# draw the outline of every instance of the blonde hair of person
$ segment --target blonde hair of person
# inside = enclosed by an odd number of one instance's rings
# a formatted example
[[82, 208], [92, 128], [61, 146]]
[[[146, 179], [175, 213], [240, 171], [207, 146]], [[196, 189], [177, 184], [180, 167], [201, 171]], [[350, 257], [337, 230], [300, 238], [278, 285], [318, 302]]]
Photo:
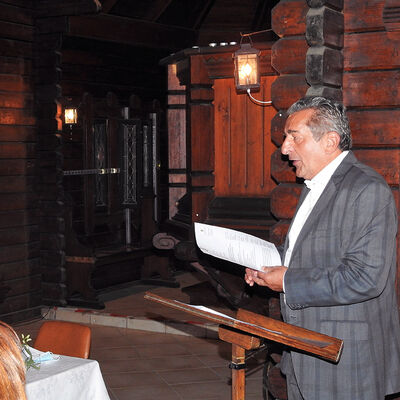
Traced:
[[0, 399], [5, 400], [26, 400], [25, 389], [25, 379], [26, 367], [22, 355], [21, 344], [17, 334], [10, 326], [0, 320]]

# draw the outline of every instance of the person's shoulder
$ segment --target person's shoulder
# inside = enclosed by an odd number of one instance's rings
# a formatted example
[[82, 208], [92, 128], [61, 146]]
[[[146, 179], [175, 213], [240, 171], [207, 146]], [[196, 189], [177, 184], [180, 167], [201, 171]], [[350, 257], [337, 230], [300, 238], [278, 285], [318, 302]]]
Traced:
[[369, 166], [361, 162], [354, 157], [353, 161], [350, 167], [345, 175], [343, 180], [343, 184], [352, 186], [352, 191], [356, 193], [358, 192], [371, 191], [376, 193], [379, 192], [383, 194], [385, 193], [389, 196], [393, 196], [392, 195], [390, 188], [385, 180], [376, 170]]

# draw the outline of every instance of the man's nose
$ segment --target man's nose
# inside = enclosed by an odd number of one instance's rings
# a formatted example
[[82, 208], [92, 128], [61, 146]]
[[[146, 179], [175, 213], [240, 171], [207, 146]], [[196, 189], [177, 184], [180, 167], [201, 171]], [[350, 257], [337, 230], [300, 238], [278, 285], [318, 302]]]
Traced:
[[284, 141], [281, 147], [281, 153], [285, 155], [289, 154], [290, 148], [290, 142], [288, 138], [289, 137], [285, 137]]

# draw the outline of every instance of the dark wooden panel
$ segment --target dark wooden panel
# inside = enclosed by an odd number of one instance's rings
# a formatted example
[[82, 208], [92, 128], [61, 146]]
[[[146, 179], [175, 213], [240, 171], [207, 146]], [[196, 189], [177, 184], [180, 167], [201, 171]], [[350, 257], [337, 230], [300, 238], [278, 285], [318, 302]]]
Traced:
[[309, 47], [303, 35], [302, 37], [290, 37], [281, 39], [275, 42], [272, 48], [271, 61], [272, 66], [281, 74], [292, 74], [305, 73], [305, 66], [306, 54]]
[[19, 244], [27, 243], [38, 237], [38, 233], [36, 225], [31, 227], [25, 227], [9, 228], [6, 230], [1, 231], [0, 242], [0, 246], [7, 246]]
[[98, 39], [100, 38], [106, 41], [113, 41], [121, 43], [151, 47], [171, 49], [171, 43], [175, 45], [174, 49], [179, 49], [189, 47], [194, 39], [194, 31], [189, 29], [170, 27], [169, 26], [131, 19], [123, 19], [109, 15], [101, 15], [93, 16], [75, 16], [70, 18], [69, 35]]
[[32, 110], [24, 109], [10, 109], [4, 108], [0, 110], [0, 124], [11, 125], [35, 125], [35, 119], [32, 115]]
[[35, 293], [27, 293], [22, 295], [9, 297], [6, 302], [0, 305], [0, 314], [10, 314], [12, 315], [2, 316], [2, 320], [7, 321], [14, 321], [13, 317], [14, 313], [18, 315], [18, 311], [22, 311], [21, 315], [17, 318], [20, 320], [26, 318], [26, 314], [29, 315], [27, 310], [32, 309], [30, 308], [41, 306], [42, 302], [40, 290]]
[[192, 192], [192, 219], [191, 217], [192, 222], [201, 221], [205, 221], [207, 217], [207, 213], [208, 205], [214, 196], [214, 192], [210, 190], [208, 191], [196, 192]]
[[214, 148], [213, 144], [214, 140], [213, 135], [213, 109], [211, 104], [208, 105], [192, 104], [190, 113], [191, 133], [191, 166], [193, 171], [209, 171], [214, 169]]
[[296, 182], [296, 177], [294, 172], [294, 168], [290, 166], [289, 162], [287, 160], [287, 156], [282, 156], [280, 149], [278, 149], [272, 154], [271, 161], [271, 174], [274, 179], [279, 183], [288, 182]]
[[31, 276], [24, 277], [10, 281], [4, 283], [11, 288], [7, 294], [8, 298], [7, 301], [9, 301], [9, 298], [13, 296], [17, 296], [25, 294], [29, 294], [32, 292], [40, 292], [41, 288], [41, 281], [42, 279], [41, 275]]
[[0, 215], [0, 228], [22, 227], [26, 225], [32, 225], [38, 223], [38, 219], [33, 210], [21, 210], [17, 211], [1, 212]]
[[18, 159], [11, 159], [13, 160], [5, 159], [7, 160], [0, 159], [0, 176], [6, 176], [6, 175], [10, 176], [15, 175], [33, 175], [35, 171], [34, 172], [35, 165], [33, 160]]
[[39, 246], [37, 241], [36, 243], [15, 245], [15, 246], [0, 247], [0, 264], [20, 261], [24, 261], [30, 258], [37, 258], [39, 255]]
[[26, 209], [35, 208], [36, 204], [35, 202], [36, 198], [32, 193], [8, 194], [4, 194], [0, 193], [0, 211], [4, 211], [19, 210]]
[[20, 278], [23, 278], [27, 276], [39, 274], [40, 272], [40, 266], [37, 258], [36, 259], [24, 261], [6, 264], [0, 264], [0, 279], [3, 281], [7, 281]]
[[327, 47], [322, 46], [320, 47], [310, 47], [307, 53], [306, 64], [306, 79], [308, 83], [313, 86], [331, 86], [340, 87], [342, 83], [343, 61], [343, 57], [341, 51], [336, 49], [332, 49]]
[[286, 115], [284, 111], [279, 111], [278, 114], [277, 112], [271, 122], [271, 139], [274, 144], [278, 147], [282, 145], [284, 136], [284, 130], [286, 119]]
[[358, 159], [373, 168], [384, 177], [388, 184], [393, 185], [399, 185], [400, 179], [400, 171], [399, 167], [400, 163], [400, 149], [361, 149], [357, 150], [353, 150]]
[[345, 44], [343, 49], [344, 59], [344, 66], [345, 70], [385, 69], [400, 68], [400, 54], [399, 49], [400, 35], [400, 31], [394, 32], [389, 35], [384, 32], [368, 32], [361, 34], [352, 34], [343, 36]]
[[28, 41], [33, 41], [34, 26], [22, 25], [0, 21], [0, 36], [3, 38], [19, 40]]
[[373, 110], [355, 110], [348, 110], [348, 114], [353, 140], [353, 145], [358, 146], [378, 146], [391, 146], [400, 144], [400, 134], [398, 126], [400, 119], [400, 110], [396, 109], [387, 109], [381, 110], [377, 109]]
[[[0, 147], [0, 158], [8, 158], [12, 159], [19, 158], [35, 158], [35, 145], [32, 143], [3, 143]], [[1, 115], [1, 110], [0, 113]]]
[[[214, 85], [215, 93], [214, 107], [215, 111], [215, 189], [216, 195], [221, 197], [232, 196], [266, 196], [275, 185], [270, 176], [270, 157], [275, 148], [270, 139], [270, 129], [271, 121], [276, 112], [273, 107], [261, 107], [253, 103], [246, 94], [237, 94], [232, 79], [217, 80]], [[254, 94], [256, 98], [265, 101], [269, 100], [270, 87], [275, 78], [274, 76], [262, 78], [262, 90]]]
[[344, 2], [343, 12], [345, 17], [345, 32], [383, 30], [383, 21], [382, 17], [385, 0], [353, 0]]
[[343, 48], [343, 42], [344, 18], [342, 13], [327, 7], [313, 8], [308, 11], [306, 20], [307, 26], [306, 36], [308, 44], [311, 46], [327, 46], [335, 48]]
[[27, 75], [31, 75], [32, 71], [32, 60], [19, 57], [20, 58], [13, 58], [5, 56], [0, 56], [0, 74], [12, 74]]
[[22, 108], [20, 109], [26, 108], [31, 109], [33, 106], [33, 93], [9, 93], [0, 93], [0, 107], [9, 108]]
[[272, 28], [275, 33], [281, 37], [295, 35], [304, 34], [306, 30], [306, 15], [309, 9], [309, 8], [305, 0], [281, 0], [273, 9], [271, 14], [272, 16]]
[[[33, 26], [34, 23], [33, 18], [33, 13], [28, 11], [25, 9], [18, 8], [10, 4], [0, 3], [0, 14], [3, 21], [9, 21], [13, 23], [16, 23]], [[21, 3], [24, 1], [22, 0], [19, 2]]]
[[35, 128], [32, 126], [26, 126], [6, 125], [2, 125], [0, 129], [0, 141], [9, 142], [33, 142], [35, 138]]
[[301, 74], [297, 75], [287, 75], [281, 76], [272, 84], [271, 91], [272, 99], [274, 107], [279, 110], [282, 109], [286, 109], [292, 105], [297, 100], [305, 95], [309, 86], [307, 84], [304, 75]]
[[32, 92], [33, 86], [33, 82], [32, 84], [31, 78], [18, 75], [14, 75], [2, 74], [0, 77], [0, 84], [2, 91], [23, 92]]
[[284, 243], [285, 239], [290, 223], [290, 221], [286, 220], [281, 220], [270, 229], [270, 238], [269, 240], [277, 245], [280, 245]]
[[329, 6], [336, 9], [342, 9], [343, 7], [344, 0], [307, 0], [309, 7], [316, 8], [324, 6]]
[[36, 179], [32, 176], [28, 177], [24, 176], [0, 176], [0, 185], [2, 193], [19, 193], [28, 191], [32, 191]]
[[294, 184], [280, 184], [272, 191], [271, 196], [271, 212], [276, 218], [281, 219], [291, 219], [294, 215], [297, 205], [300, 194], [304, 185], [298, 184], [292, 183]]
[[343, 86], [345, 89], [343, 93], [343, 101], [346, 106], [357, 107], [381, 107], [396, 106], [400, 105], [400, 93], [398, 89], [400, 85], [400, 70], [395, 70], [391, 71], [374, 71], [350, 73], [345, 73], [343, 76]]
[[27, 59], [33, 59], [33, 50], [32, 43], [28, 42], [19, 42], [14, 40], [6, 39], [0, 39], [0, 55], [10, 57], [21, 57]]

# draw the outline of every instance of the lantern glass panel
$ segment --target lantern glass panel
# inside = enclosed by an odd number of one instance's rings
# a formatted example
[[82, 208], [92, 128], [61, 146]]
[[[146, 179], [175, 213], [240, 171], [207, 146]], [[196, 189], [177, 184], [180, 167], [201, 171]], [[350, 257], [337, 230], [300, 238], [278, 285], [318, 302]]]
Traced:
[[67, 108], [64, 113], [65, 121], [66, 124], [76, 124], [77, 122], [77, 109], [75, 108]]

